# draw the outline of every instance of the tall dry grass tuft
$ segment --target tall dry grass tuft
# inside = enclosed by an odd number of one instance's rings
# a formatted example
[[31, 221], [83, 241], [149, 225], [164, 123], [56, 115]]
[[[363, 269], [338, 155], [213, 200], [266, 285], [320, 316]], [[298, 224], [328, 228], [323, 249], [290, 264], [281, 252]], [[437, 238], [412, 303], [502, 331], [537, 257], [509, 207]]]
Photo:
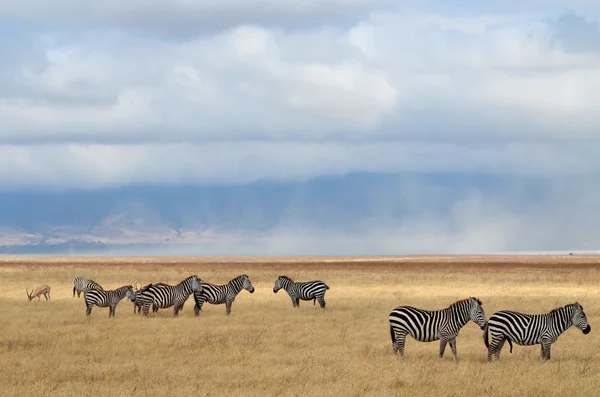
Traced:
[[[0, 394], [4, 396], [79, 396], [83, 395], [182, 396], [305, 396], [394, 396], [401, 395], [494, 396], [539, 396], [596, 395], [600, 387], [600, 365], [598, 321], [600, 314], [600, 272], [592, 261], [570, 266], [566, 257], [562, 264], [554, 258], [518, 261], [513, 258], [478, 259], [440, 258], [441, 266], [429, 257], [423, 261], [395, 259], [365, 260], [270, 259], [168, 259], [144, 258], [97, 259], [5, 260], [0, 265]], [[480, 328], [469, 322], [457, 339], [459, 362], [453, 362], [449, 350], [443, 360], [437, 359], [438, 343], [421, 343], [408, 338], [405, 360], [393, 355], [387, 317], [392, 308], [403, 303], [436, 310], [468, 296], [481, 298], [487, 316], [500, 309], [514, 309], [532, 313], [541, 312], [578, 300], [584, 305], [593, 331], [586, 336], [572, 327], [552, 347], [552, 361], [539, 361], [539, 347], [515, 347], [511, 355], [505, 345], [500, 361], [488, 365]], [[226, 316], [224, 306], [205, 304], [198, 318], [193, 317], [193, 298], [188, 300], [179, 318], [172, 318], [172, 310], [162, 310], [146, 319], [133, 314], [133, 304], [125, 299], [117, 306], [115, 319], [108, 319], [108, 309], [95, 307], [86, 319], [83, 298], [72, 297], [72, 279], [79, 274], [93, 279], [107, 288], [161, 281], [175, 284], [192, 273], [212, 283], [224, 283], [242, 273], [248, 274], [256, 290], [252, 295], [243, 290], [234, 302], [231, 316]], [[332, 288], [326, 293], [327, 309], [302, 301], [299, 309], [293, 309], [288, 296], [271, 292], [278, 274], [285, 274], [296, 280], [322, 279]], [[24, 290], [45, 283], [52, 287], [52, 301], [28, 301]]]

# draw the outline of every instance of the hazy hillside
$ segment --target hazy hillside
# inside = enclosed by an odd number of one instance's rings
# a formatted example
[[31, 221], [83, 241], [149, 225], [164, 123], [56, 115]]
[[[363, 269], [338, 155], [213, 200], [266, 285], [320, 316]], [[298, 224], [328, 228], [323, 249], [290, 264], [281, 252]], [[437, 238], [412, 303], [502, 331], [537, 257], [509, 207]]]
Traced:
[[[399, 228], [418, 217], [447, 217], [462, 203], [480, 195], [493, 201], [494, 196], [506, 195], [508, 189], [515, 204], [515, 210], [524, 211], [543, 196], [544, 187], [524, 180], [521, 186], [507, 185], [502, 178], [472, 175], [455, 176], [441, 175], [424, 177], [416, 175], [355, 174], [350, 176], [323, 178], [304, 182], [272, 183], [259, 182], [240, 186], [165, 187], [125, 187], [118, 189], [88, 192], [84, 191], [44, 192], [0, 192], [0, 249], [5, 253], [43, 253], [47, 252], [104, 250], [109, 247], [208, 246], [235, 241], [249, 241], [266, 234], [285, 237], [291, 230], [309, 235], [314, 231], [333, 234], [340, 231], [347, 235], [362, 235], [372, 224], [383, 225], [390, 229]], [[451, 218], [448, 227], [453, 227]]]

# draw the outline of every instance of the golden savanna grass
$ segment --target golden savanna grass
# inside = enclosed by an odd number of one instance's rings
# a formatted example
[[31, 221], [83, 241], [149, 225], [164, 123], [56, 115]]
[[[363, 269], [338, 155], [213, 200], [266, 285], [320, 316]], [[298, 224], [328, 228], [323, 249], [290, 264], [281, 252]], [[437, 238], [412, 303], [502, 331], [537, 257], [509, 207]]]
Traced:
[[[167, 258], [0, 258], [0, 395], [7, 396], [375, 396], [433, 395], [450, 396], [541, 396], [598, 395], [600, 388], [600, 283], [599, 258], [589, 256], [487, 257], [431, 257], [329, 258], [292, 257], [270, 258], [235, 257]], [[585, 307], [592, 330], [587, 336], [572, 327], [553, 345], [551, 362], [540, 362], [539, 347], [515, 346], [511, 355], [506, 344], [500, 361], [488, 365], [481, 330], [472, 322], [463, 328], [457, 340], [459, 362], [453, 362], [449, 347], [443, 360], [438, 359], [438, 343], [420, 343], [408, 338], [405, 359], [392, 355], [388, 315], [395, 306], [406, 304], [440, 310], [455, 301], [472, 295], [482, 299], [487, 317], [497, 310], [512, 309], [536, 314], [579, 300]], [[193, 299], [188, 300], [180, 317], [172, 318], [172, 309], [162, 310], [146, 319], [133, 314], [133, 303], [124, 299], [117, 307], [115, 319], [108, 319], [108, 309], [95, 307], [86, 319], [83, 298], [72, 297], [73, 277], [82, 275], [95, 280], [109, 290], [123, 285], [161, 281], [174, 284], [194, 273], [208, 282], [223, 283], [242, 273], [248, 274], [257, 291], [252, 295], [243, 290], [233, 304], [231, 317], [225, 316], [225, 306], [205, 304], [199, 318], [193, 316]], [[322, 279], [332, 288], [326, 293], [327, 308], [323, 310], [304, 300], [296, 310], [285, 292], [272, 293], [275, 278], [282, 273], [298, 280]], [[28, 301], [24, 290], [45, 283], [50, 284], [52, 301]]]

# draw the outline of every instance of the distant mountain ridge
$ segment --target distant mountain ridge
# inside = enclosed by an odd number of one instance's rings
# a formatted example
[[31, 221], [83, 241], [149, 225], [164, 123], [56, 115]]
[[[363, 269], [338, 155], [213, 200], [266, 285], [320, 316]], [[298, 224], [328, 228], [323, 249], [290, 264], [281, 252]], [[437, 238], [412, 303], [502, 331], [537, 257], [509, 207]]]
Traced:
[[[491, 197], [506, 190], [506, 181], [500, 177], [485, 175], [445, 175], [353, 174], [298, 182], [261, 182], [232, 186], [142, 186], [90, 191], [26, 192], [0, 192], [0, 253], [42, 253], [46, 252], [103, 250], [107, 247], [130, 247], [226, 244], [230, 241], [251, 240], [262, 235], [292, 228], [302, 230], [342, 230], [348, 233], [361, 233], [365, 224], [398, 223], [424, 211], [431, 215], [448, 213], [457, 202], [476, 191]], [[535, 199], [542, 189], [528, 182], [527, 187], [519, 196], [520, 205], [525, 205]]]

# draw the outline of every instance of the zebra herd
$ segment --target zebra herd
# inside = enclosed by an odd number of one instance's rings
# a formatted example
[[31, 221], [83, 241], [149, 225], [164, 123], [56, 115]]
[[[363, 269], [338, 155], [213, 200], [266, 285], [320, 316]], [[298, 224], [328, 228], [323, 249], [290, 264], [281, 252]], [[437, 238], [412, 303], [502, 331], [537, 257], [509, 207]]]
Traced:
[[[135, 290], [130, 284], [111, 291], [106, 291], [95, 281], [79, 276], [74, 279], [73, 285], [73, 298], [77, 292], [78, 298], [83, 291], [86, 308], [86, 315], [90, 316], [93, 305], [100, 307], [109, 307], [109, 317], [114, 316], [116, 306], [125, 296], [134, 303], [134, 313], [141, 313], [148, 317], [150, 306], [155, 313], [160, 309], [173, 307], [173, 316], [178, 316], [189, 296], [193, 294], [195, 303], [194, 313], [197, 317], [205, 302], [217, 305], [225, 303], [226, 315], [230, 315], [232, 303], [243, 288], [250, 293], [254, 293], [254, 288], [247, 274], [243, 274], [231, 280], [227, 284], [221, 285], [207, 283], [195, 275], [190, 276], [176, 285], [171, 285], [161, 282], [144, 286]], [[273, 289], [274, 293], [283, 288], [289, 295], [295, 308], [299, 308], [299, 300], [313, 300], [313, 304], [318, 301], [321, 308], [325, 308], [326, 303], [324, 298], [325, 292], [330, 287], [321, 280], [302, 282], [295, 282], [289, 277], [282, 275], [277, 278]]]
[[[494, 313], [487, 322], [481, 300], [473, 297], [455, 302], [445, 309], [434, 311], [430, 311], [408, 306], [398, 306], [389, 315], [390, 330], [393, 352], [404, 356], [405, 337], [409, 335], [418, 341], [425, 342], [440, 341], [439, 355], [442, 359], [447, 343], [451, 347], [453, 359], [457, 361], [456, 339], [461, 328], [471, 321], [478, 325], [484, 332], [484, 342], [488, 350], [487, 359], [491, 362], [493, 354], [499, 361], [501, 349], [507, 340], [512, 354], [512, 342], [525, 346], [541, 344], [541, 359], [550, 360], [550, 347], [562, 333], [572, 326], [581, 330], [585, 335], [591, 331], [583, 306], [577, 302], [551, 310], [549, 313], [531, 315], [509, 310], [502, 310]], [[492, 336], [492, 342], [489, 341], [489, 332]]]
[[[432, 311], [409, 306], [400, 306], [393, 309], [389, 315], [390, 330], [393, 353], [404, 357], [406, 335], [420, 342], [440, 341], [439, 358], [443, 356], [448, 343], [452, 351], [453, 359], [457, 360], [457, 352], [456, 339], [461, 329], [471, 320], [484, 331], [483, 339], [488, 350], [487, 359], [491, 362], [493, 354], [499, 361], [501, 350], [507, 340], [512, 354], [512, 343], [525, 346], [541, 344], [541, 359], [550, 359], [550, 347], [562, 333], [573, 325], [587, 335], [591, 330], [583, 306], [576, 302], [552, 310], [548, 313], [531, 315], [509, 310], [502, 310], [495, 313], [487, 320], [481, 301], [473, 296], [456, 302], [444, 309]], [[195, 303], [193, 315], [198, 316], [205, 302], [216, 305], [225, 304], [226, 315], [230, 315], [232, 305], [237, 295], [244, 289], [253, 294], [255, 290], [247, 274], [243, 274], [222, 285], [211, 284], [204, 281], [196, 275], [191, 275], [176, 285], [170, 285], [162, 282], [150, 284], [135, 290], [130, 284], [113, 290], [106, 291], [95, 281], [80, 277], [74, 278], [73, 297], [83, 292], [88, 317], [94, 305], [101, 307], [109, 307], [109, 317], [114, 317], [117, 304], [126, 297], [134, 303], [134, 312], [148, 317], [150, 306], [155, 313], [160, 309], [173, 307], [173, 316], [178, 316], [189, 296], [193, 295]], [[318, 302], [321, 308], [325, 308], [326, 304], [324, 296], [329, 286], [322, 281], [295, 282], [289, 277], [282, 275], [276, 279], [272, 292], [276, 293], [283, 288], [290, 297], [294, 308], [299, 308], [300, 300]]]

